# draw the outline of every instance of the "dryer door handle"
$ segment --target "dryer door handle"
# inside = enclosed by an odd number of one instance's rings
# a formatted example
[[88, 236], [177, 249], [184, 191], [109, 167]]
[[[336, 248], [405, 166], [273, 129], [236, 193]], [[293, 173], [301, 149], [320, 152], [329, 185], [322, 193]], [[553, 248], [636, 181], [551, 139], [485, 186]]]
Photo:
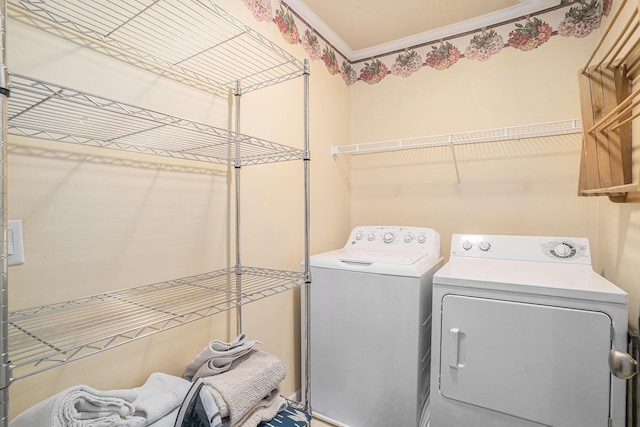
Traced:
[[627, 352], [617, 349], [612, 349], [609, 354], [609, 358], [608, 359], [611, 372], [617, 377], [623, 379], [630, 379], [638, 373], [638, 362]]
[[449, 331], [449, 347], [448, 362], [450, 367], [456, 369], [464, 367], [463, 353], [461, 355], [462, 346], [462, 342], [464, 338], [465, 334], [458, 328], [451, 328]]

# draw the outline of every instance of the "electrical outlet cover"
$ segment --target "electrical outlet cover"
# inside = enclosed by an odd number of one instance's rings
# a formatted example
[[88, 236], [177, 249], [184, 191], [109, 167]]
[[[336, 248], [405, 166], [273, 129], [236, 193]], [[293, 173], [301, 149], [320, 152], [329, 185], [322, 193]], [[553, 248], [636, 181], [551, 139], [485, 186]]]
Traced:
[[25, 260], [24, 253], [22, 226], [22, 221], [18, 219], [14, 220], [9, 219], [8, 224], [7, 236], [8, 242], [8, 266], [24, 264]]

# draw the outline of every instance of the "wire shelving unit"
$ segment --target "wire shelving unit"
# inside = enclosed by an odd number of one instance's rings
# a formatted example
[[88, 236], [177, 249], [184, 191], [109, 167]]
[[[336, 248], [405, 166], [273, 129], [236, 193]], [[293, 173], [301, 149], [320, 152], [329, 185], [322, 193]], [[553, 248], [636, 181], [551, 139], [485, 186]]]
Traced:
[[[0, 0], [2, 11], [2, 31], [6, 32], [7, 17], [149, 71], [214, 95], [235, 96], [235, 130], [223, 129], [136, 106], [11, 72], [7, 69], [5, 39], [1, 40], [2, 64], [0, 88], [2, 107], [2, 136], [0, 141], [2, 172], [2, 221], [0, 316], [0, 427], [8, 426], [8, 390], [11, 382], [177, 326], [236, 308], [238, 330], [242, 329], [241, 307], [245, 304], [302, 286], [310, 287], [309, 258], [309, 167], [308, 88], [309, 66], [224, 11], [211, 0], [177, 1], [173, 0], [128, 1], [118, 0]], [[143, 286], [128, 288], [51, 304], [10, 311], [7, 304], [7, 239], [6, 142], [8, 134], [20, 136], [228, 166], [235, 168], [236, 218], [236, 265], [229, 268]], [[304, 164], [305, 271], [285, 271], [245, 266], [240, 263], [240, 171], [244, 166], [299, 160]], [[300, 149], [240, 133], [240, 97], [247, 93], [299, 77], [304, 79], [304, 136]], [[310, 396], [307, 390], [304, 403], [291, 405], [310, 411]], [[308, 357], [309, 335], [307, 330], [302, 347], [303, 357]], [[305, 385], [309, 384], [308, 370]]]

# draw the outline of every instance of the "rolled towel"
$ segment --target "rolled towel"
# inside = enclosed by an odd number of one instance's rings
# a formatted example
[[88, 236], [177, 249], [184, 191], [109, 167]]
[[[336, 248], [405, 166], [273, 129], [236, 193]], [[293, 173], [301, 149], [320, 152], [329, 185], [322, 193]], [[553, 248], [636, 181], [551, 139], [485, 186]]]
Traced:
[[222, 373], [226, 371], [230, 368], [233, 361], [246, 354], [250, 351], [255, 344], [259, 343], [259, 341], [248, 341], [244, 332], [229, 342], [225, 342], [218, 340], [212, 340], [207, 345], [186, 367], [182, 377], [187, 380], [192, 381], [201, 377], [214, 375]]
[[137, 394], [132, 390], [99, 391], [86, 385], [78, 385], [61, 392], [33, 406], [16, 417], [11, 423], [11, 427], [108, 427], [112, 426], [135, 427], [144, 426], [146, 422], [145, 417], [134, 416], [135, 410], [133, 403]]
[[273, 391], [279, 387], [287, 372], [285, 363], [277, 357], [266, 352], [255, 349], [233, 362], [233, 368], [221, 374], [202, 378], [215, 400], [223, 419], [228, 417], [230, 425], [233, 426], [241, 420], [260, 402], [267, 397], [272, 395]]

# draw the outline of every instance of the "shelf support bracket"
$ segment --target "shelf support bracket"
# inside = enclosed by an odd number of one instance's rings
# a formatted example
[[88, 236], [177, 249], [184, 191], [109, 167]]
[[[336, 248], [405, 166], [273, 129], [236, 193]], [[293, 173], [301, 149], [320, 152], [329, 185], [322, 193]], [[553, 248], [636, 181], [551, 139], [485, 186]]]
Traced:
[[462, 185], [459, 172], [458, 164], [455, 151], [455, 146], [452, 139], [450, 134], [449, 139], [449, 147], [450, 145], [453, 161], [457, 180], [456, 187], [461, 189]]

